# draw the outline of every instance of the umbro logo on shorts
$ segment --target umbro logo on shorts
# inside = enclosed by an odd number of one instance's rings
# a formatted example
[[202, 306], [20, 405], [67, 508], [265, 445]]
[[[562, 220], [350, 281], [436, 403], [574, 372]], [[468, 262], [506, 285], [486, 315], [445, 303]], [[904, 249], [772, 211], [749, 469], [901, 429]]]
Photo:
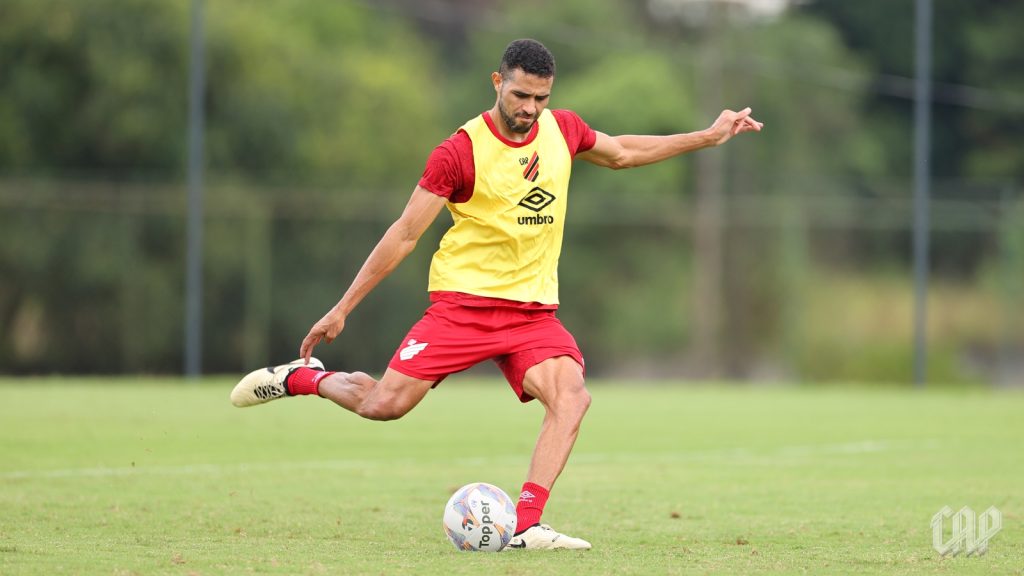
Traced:
[[400, 351], [400, 359], [403, 361], [409, 360], [421, 352], [428, 346], [428, 343], [418, 343], [415, 339], [411, 339], [407, 342], [407, 346]]

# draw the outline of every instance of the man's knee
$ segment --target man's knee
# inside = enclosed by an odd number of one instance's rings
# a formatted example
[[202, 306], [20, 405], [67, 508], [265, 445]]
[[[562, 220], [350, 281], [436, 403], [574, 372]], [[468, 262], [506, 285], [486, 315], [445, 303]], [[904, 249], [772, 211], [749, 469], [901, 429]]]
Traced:
[[355, 411], [360, 416], [371, 420], [386, 421], [399, 419], [411, 411], [422, 399], [432, 385], [432, 381], [415, 379], [398, 373], [389, 369], [384, 376], [362, 400]]
[[592, 400], [591, 395], [584, 385], [584, 380], [581, 378], [569, 386], [560, 396], [561, 403], [564, 408], [572, 412], [582, 418], [590, 407]]
[[577, 420], [582, 419], [591, 404], [591, 396], [586, 387], [581, 367], [570, 356], [562, 356], [547, 361], [535, 371], [528, 373], [529, 385], [527, 391], [539, 399], [550, 410], [562, 416]]
[[588, 390], [584, 386], [580, 394], [580, 402], [582, 406], [583, 411], [586, 412], [589, 408], [592, 402], [592, 397]]
[[367, 419], [378, 421], [389, 421], [398, 419], [408, 413], [410, 409], [390, 403], [374, 402], [369, 402], [365, 401], [357, 408], [356, 413], [360, 416]]

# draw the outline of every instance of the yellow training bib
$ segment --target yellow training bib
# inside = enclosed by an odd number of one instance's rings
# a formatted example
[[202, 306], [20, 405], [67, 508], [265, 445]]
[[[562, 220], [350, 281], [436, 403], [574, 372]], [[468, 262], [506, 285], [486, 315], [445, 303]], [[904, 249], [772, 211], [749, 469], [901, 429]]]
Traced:
[[499, 139], [480, 115], [461, 126], [472, 142], [475, 171], [474, 192], [467, 202], [446, 204], [455, 222], [442, 239], [432, 261], [428, 291], [451, 291], [524, 302], [558, 304], [557, 268], [561, 248], [572, 159], [566, 142], [554, 116], [549, 110], [544, 110], [537, 120], [538, 132], [533, 140], [521, 146], [511, 145]]

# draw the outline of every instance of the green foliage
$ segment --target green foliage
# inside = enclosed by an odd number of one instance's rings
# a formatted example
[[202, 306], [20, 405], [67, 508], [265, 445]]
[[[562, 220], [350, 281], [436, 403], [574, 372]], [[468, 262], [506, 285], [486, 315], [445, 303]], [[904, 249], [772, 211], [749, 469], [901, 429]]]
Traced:
[[246, 2], [218, 2], [210, 4], [209, 123], [210, 171], [219, 176], [232, 175], [289, 184], [313, 182], [355, 189], [368, 186], [381, 190], [399, 186], [410, 190], [428, 152], [448, 128], [437, 123], [441, 93], [429, 84], [435, 73], [430, 49], [401, 21], [385, 18], [358, 5], [325, 1], [299, 3], [283, 1], [259, 4], [258, 8]]
[[[909, 170], [909, 102], [879, 88], [878, 74], [911, 75], [909, 3], [821, 1], [797, 4], [774, 19], [731, 20], [712, 35], [664, 15], [649, 2], [590, 0], [454, 3], [441, 13], [419, 3], [219, 0], [205, 3], [207, 86], [204, 370], [226, 372], [292, 356], [307, 327], [335, 302], [385, 229], [398, 216], [432, 148], [466, 119], [491, 106], [494, 96], [489, 78], [508, 40], [537, 37], [554, 51], [559, 67], [550, 106], [576, 110], [592, 127], [610, 134], [691, 132], [709, 125], [708, 106], [752, 106], [767, 129], [712, 153], [724, 156], [724, 347], [731, 376], [745, 376], [766, 365], [768, 374], [795, 374], [849, 376], [904, 380], [907, 338], [886, 332], [876, 337], [888, 355], [848, 346], [850, 339], [816, 322], [815, 275], [854, 265], [865, 275], [906, 262], [905, 229], [870, 229], [887, 204], [858, 203], [863, 196], [902, 202]], [[180, 0], [8, 0], [0, 3], [0, 322], [8, 328], [0, 342], [0, 371], [175, 372], [181, 366], [184, 252], [184, 173], [191, 4]], [[694, 339], [694, 198], [697, 175], [690, 156], [639, 169], [615, 172], [577, 163], [561, 271], [564, 321], [579, 338], [595, 372], [677, 371]], [[936, 79], [1014, 94], [1022, 91], [1018, 5], [1002, 1], [936, 1]], [[331, 365], [375, 371], [383, 367], [404, 331], [422, 314], [427, 264], [448, 219], [442, 216], [414, 254], [362, 304], [336, 346], [318, 350]], [[937, 105], [935, 166], [940, 175], [1011, 179], [1022, 175], [1013, 97], [983, 108]], [[978, 230], [935, 235], [937, 260], [1013, 286], [1016, 235]], [[950, 380], [974, 379], [961, 358], [989, 336], [938, 333], [936, 361]], [[1012, 311], [1013, 289], [985, 287], [964, 296], [949, 308], [968, 309], [997, 292]], [[711, 71], [702, 59], [711, 42], [722, 67]], [[722, 78], [718, 89], [708, 84], [709, 73]]]
[[972, 85], [983, 86], [1003, 96], [1002, 100], [1007, 109], [989, 112], [975, 111], [962, 120], [961, 129], [969, 138], [970, 145], [965, 148], [967, 174], [979, 178], [1014, 179], [1019, 182], [1024, 175], [1024, 153], [1014, 135], [1024, 128], [1024, 77], [1021, 54], [1024, 54], [1024, 41], [1019, 33], [1017, 24], [1024, 18], [1024, 7], [1019, 3], [986, 2], [988, 9], [980, 12], [979, 18], [972, 18], [965, 32], [967, 48], [966, 60], [972, 64], [964, 67], [965, 81]]
[[[644, 43], [635, 33], [646, 28], [640, 6], [615, 0], [565, 0], [555, 3], [533, 0], [520, 1], [500, 0], [490, 14], [491, 18], [475, 31], [471, 38], [472, 53], [483, 68], [496, 70], [505, 46], [516, 38], [535, 38], [544, 43], [555, 55], [559, 77], [567, 78], [592, 65], [613, 55], [622, 48], [643, 49]], [[501, 28], [505, 34], [495, 34], [487, 28]]]
[[[1020, 3], [991, 0], [934, 0], [933, 19], [934, 51], [932, 77], [934, 81], [932, 169], [937, 178], [1020, 179], [1024, 165], [1021, 148], [1014, 145], [1012, 135], [1020, 129], [1024, 77], [1021, 73], [1022, 41], [1017, 29], [1023, 13]], [[866, 63], [874, 73], [900, 76], [910, 79], [914, 77], [914, 2], [816, 0], [806, 6], [805, 11], [830, 23], [843, 37], [846, 44], [866, 59]], [[909, 174], [912, 155], [910, 95], [906, 90], [895, 93], [889, 88], [875, 91], [868, 102], [871, 114], [862, 118], [868, 131], [876, 135], [888, 155], [887, 174]], [[981, 88], [983, 93], [960, 89], [957, 85]]]
[[[596, 130], [609, 134], [666, 134], [694, 131], [707, 126], [695, 123], [693, 98], [688, 85], [682, 80], [691, 72], [672, 60], [671, 54], [648, 51], [639, 51], [627, 55], [614, 55], [599, 61], [559, 83], [559, 101], [576, 112]], [[687, 161], [679, 159], [628, 171], [612, 172], [581, 162], [576, 163], [574, 174], [574, 189], [580, 192], [576, 197], [587, 196], [579, 207], [585, 210], [603, 209], [588, 197], [599, 194], [605, 196], [623, 193], [634, 202], [680, 193], [684, 186]], [[710, 124], [712, 119], [700, 119], [702, 123]]]
[[[593, 374], [620, 374], [635, 371], [646, 374], [665, 372], [664, 365], [678, 358], [679, 350], [685, 347], [690, 334], [691, 272], [690, 242], [678, 228], [660, 225], [653, 231], [649, 222], [627, 218], [616, 221], [621, 213], [610, 209], [604, 219], [594, 220], [583, 226], [577, 221], [571, 221], [566, 236], [560, 282], [563, 303], [559, 311], [561, 320], [574, 334], [587, 360], [588, 371]], [[668, 210], [680, 211], [681, 206], [668, 204]], [[592, 199], [582, 198], [573, 201], [581, 205]], [[650, 258], [649, 254], [660, 254], [660, 259]]]
[[[785, 358], [783, 370], [794, 370], [802, 353], [816, 354], [816, 330], [799, 331], [800, 317], [807, 304], [808, 274], [812, 259], [810, 229], [814, 222], [808, 221], [807, 206], [822, 191], [806, 183], [815, 174], [841, 174], [861, 178], [879, 174], [885, 153], [877, 139], [862, 129], [863, 92], [868, 80], [861, 64], [827, 23], [797, 15], [783, 19], [731, 29], [718, 41], [727, 62], [721, 88], [731, 107], [752, 106], [756, 118], [765, 123], [765, 130], [754, 138], [737, 138], [725, 151], [728, 177], [735, 199], [727, 204], [724, 256], [726, 307], [721, 343], [729, 357], [747, 359], [733, 362], [733, 370], [744, 374], [756, 369], [759, 357]], [[744, 202], [763, 207], [759, 221], [773, 222], [771, 229], [745, 227]], [[840, 86], [822, 86], [815, 73], [842, 70], [843, 80]]]
[[[724, 81], [728, 101], [734, 108], [747, 103], [753, 107], [757, 117], [768, 126], [756, 142], [736, 141], [734, 166], [743, 174], [771, 167], [771, 176], [784, 182], [787, 174], [846, 174], [862, 176], [880, 174], [885, 153], [882, 143], [862, 126], [865, 89], [869, 81], [864, 65], [843, 43], [833, 28], [825, 22], [796, 15], [792, 17], [764, 24], [731, 30], [722, 43], [728, 54], [729, 70], [744, 71], [739, 75], [728, 74]], [[815, 75], [829, 73], [842, 76], [842, 82], [825, 85]], [[833, 152], [825, 156], [817, 152], [823, 147]]]
[[102, 0], [81, 3], [56, 0], [10, 0], [0, 7], [0, 166], [2, 172], [70, 173], [99, 171], [119, 175], [145, 173], [166, 176], [179, 173], [184, 151], [185, 92], [184, 88], [187, 20], [183, 2], [135, 0], [124, 1]]
[[[0, 11], [0, 174], [96, 175], [151, 184], [38, 185], [11, 179], [0, 187], [15, 209], [2, 212], [0, 271], [15, 282], [0, 287], [0, 318], [20, 327], [0, 344], [0, 360], [5, 370], [52, 369], [111, 372], [121, 370], [175, 371], [180, 364], [184, 240], [180, 206], [157, 181], [180, 184], [184, 169], [189, 15], [187, 3], [164, 0], [157, 2], [6, 2]], [[329, 214], [334, 219], [378, 220], [381, 208], [396, 216], [432, 148], [448, 129], [439, 123], [440, 92], [430, 86], [435, 64], [431, 51], [406, 23], [355, 4], [323, 2], [207, 3], [207, 203], [205, 332], [214, 370], [241, 369], [241, 360], [269, 355], [271, 344], [291, 353], [294, 338], [318, 315], [296, 316], [282, 300], [279, 313], [267, 319], [259, 309], [270, 307], [269, 280], [281, 277], [267, 264], [289, 262], [298, 253], [311, 257], [296, 274], [338, 259], [338, 242], [349, 240], [337, 229], [291, 236], [253, 229], [253, 214]], [[308, 186], [329, 183], [343, 191], [322, 202], [280, 188], [268, 195], [267, 185]], [[269, 331], [283, 322], [288, 345], [247, 335], [252, 330]], [[311, 302], [322, 309], [339, 294], [336, 285]], [[342, 251], [347, 260], [363, 259], [367, 251]], [[253, 245], [262, 246], [263, 258], [252, 256]]]

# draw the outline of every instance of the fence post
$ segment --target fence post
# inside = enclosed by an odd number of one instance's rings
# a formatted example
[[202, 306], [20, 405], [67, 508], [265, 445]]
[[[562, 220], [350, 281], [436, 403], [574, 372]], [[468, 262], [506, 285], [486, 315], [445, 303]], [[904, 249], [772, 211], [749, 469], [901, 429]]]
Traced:
[[1018, 356], [1014, 353], [1024, 342], [1024, 336], [1021, 327], [1022, 318], [1020, 301], [1024, 296], [1024, 198], [1016, 198], [1011, 188], [1005, 186], [1000, 196], [1000, 244], [1002, 256], [1002, 312], [1001, 317], [1003, 322], [999, 359], [999, 383], [1009, 384], [1014, 376], [1021, 377], [1020, 366], [1012, 361]]
[[930, 131], [932, 23], [932, 0], [917, 0], [915, 15], [915, 77], [914, 136], [914, 214], [913, 249], [915, 297], [914, 316], [914, 386], [923, 387], [927, 379], [927, 304], [929, 265], [930, 201]]
[[202, 329], [203, 197], [203, 174], [205, 111], [204, 103], [205, 85], [205, 50], [203, 18], [203, 0], [193, 0], [192, 6], [188, 147], [188, 178], [186, 274], [184, 365], [184, 373], [190, 377], [196, 377], [201, 373]]

